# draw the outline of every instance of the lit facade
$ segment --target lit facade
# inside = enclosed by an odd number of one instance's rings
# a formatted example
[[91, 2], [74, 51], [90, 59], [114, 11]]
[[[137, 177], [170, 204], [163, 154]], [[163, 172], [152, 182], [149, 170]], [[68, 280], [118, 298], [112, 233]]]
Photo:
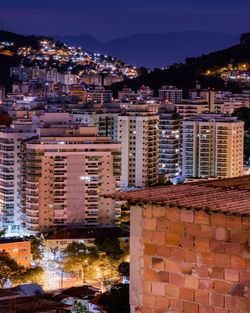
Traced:
[[184, 121], [183, 122], [183, 176], [188, 178], [193, 177], [201, 177], [205, 178], [210, 177], [221, 177], [226, 178], [239, 176], [243, 175], [243, 149], [244, 127], [244, 122], [238, 121], [236, 117], [225, 116], [220, 114], [202, 114]]

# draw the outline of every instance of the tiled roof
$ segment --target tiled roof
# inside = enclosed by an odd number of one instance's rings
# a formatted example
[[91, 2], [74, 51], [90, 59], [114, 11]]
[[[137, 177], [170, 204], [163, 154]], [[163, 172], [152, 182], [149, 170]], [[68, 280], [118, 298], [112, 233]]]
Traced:
[[194, 183], [185, 184], [181, 184], [173, 186], [162, 186], [126, 192], [121, 192], [104, 196], [119, 200], [125, 200], [133, 202], [142, 202], [147, 203], [180, 206], [186, 208], [202, 209], [212, 211], [218, 211], [242, 214], [250, 215], [250, 176], [248, 176], [226, 179], [211, 180], [206, 182], [202, 181]]

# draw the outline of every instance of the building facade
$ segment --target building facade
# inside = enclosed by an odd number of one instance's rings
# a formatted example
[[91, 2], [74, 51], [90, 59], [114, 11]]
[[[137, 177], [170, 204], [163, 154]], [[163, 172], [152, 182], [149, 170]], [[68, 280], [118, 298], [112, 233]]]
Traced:
[[149, 106], [147, 103], [136, 104], [131, 104], [129, 109], [125, 114], [118, 117], [118, 140], [122, 143], [121, 154], [122, 161], [121, 172], [121, 187], [125, 188], [130, 187], [138, 187], [151, 186], [158, 183], [158, 134], [159, 116], [153, 113], [148, 110]]
[[183, 122], [183, 175], [185, 178], [198, 177], [206, 178], [211, 177], [222, 177], [226, 178], [239, 176], [243, 175], [243, 151], [244, 129], [244, 122], [238, 121], [236, 117], [225, 116], [220, 114], [202, 114], [184, 121]]
[[119, 188], [120, 178], [120, 144], [112, 142], [110, 137], [97, 137], [97, 129], [93, 127], [59, 127], [42, 128], [38, 139], [28, 141], [23, 145], [22, 162], [23, 179], [22, 184], [22, 205], [23, 215], [22, 224], [25, 231], [29, 234], [36, 234], [59, 226], [74, 227], [111, 227], [117, 224], [117, 219], [120, 213], [119, 204], [102, 198], [102, 194], [110, 193]]

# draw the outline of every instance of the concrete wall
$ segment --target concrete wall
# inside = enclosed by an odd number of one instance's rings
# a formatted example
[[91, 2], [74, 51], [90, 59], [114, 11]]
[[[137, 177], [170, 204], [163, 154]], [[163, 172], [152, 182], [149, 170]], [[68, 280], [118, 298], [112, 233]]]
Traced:
[[[183, 209], [145, 205], [139, 209], [144, 213], [140, 216], [137, 208], [133, 214], [133, 206], [131, 210], [132, 214], [131, 238], [131, 280], [130, 299], [132, 312], [155, 313], [171, 312], [200, 313], [250, 313], [250, 217], [236, 216], [219, 213], [207, 213], [203, 211], [195, 211]], [[139, 239], [141, 226], [143, 229], [143, 233]], [[143, 251], [143, 256], [140, 256], [140, 251]], [[141, 268], [137, 267], [142, 263]]]

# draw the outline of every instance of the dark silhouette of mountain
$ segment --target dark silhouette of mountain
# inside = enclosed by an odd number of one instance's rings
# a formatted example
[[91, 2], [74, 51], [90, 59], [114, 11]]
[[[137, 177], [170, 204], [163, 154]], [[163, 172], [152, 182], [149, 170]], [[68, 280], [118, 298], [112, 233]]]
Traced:
[[[250, 59], [250, 33], [241, 34], [240, 43], [229, 48], [213, 52], [206, 55], [204, 54], [198, 57], [187, 57], [184, 63], [175, 64], [164, 70], [155, 69], [149, 73], [145, 73], [135, 79], [113, 84], [111, 88], [115, 96], [117, 95], [117, 91], [121, 89], [126, 85], [126, 86], [136, 90], [143, 85], [147, 85], [152, 89], [157, 97], [158, 89], [163, 85], [174, 85], [184, 89], [184, 91], [194, 87], [197, 81], [201, 84], [203, 88], [214, 88], [218, 90], [225, 90], [239, 91], [239, 86], [235, 83], [227, 82], [226, 84], [220, 77], [218, 70], [227, 66], [231, 63], [233, 67], [237, 67], [239, 64], [246, 63], [249, 69]], [[212, 74], [206, 75], [206, 74], [209, 69]]]
[[104, 53], [118, 58], [129, 64], [144, 66], [152, 68], [165, 66], [184, 61], [186, 57], [190, 56], [195, 57], [207, 53], [229, 47], [237, 43], [240, 35], [234, 35], [227, 33], [223, 33], [207, 31], [187, 31], [185, 32], [173, 32], [154, 34], [136, 34], [129, 36], [103, 42], [100, 42], [93, 37], [88, 35], [72, 36], [52, 36], [53, 38], [75, 46], [81, 45], [85, 49], [94, 52]]

